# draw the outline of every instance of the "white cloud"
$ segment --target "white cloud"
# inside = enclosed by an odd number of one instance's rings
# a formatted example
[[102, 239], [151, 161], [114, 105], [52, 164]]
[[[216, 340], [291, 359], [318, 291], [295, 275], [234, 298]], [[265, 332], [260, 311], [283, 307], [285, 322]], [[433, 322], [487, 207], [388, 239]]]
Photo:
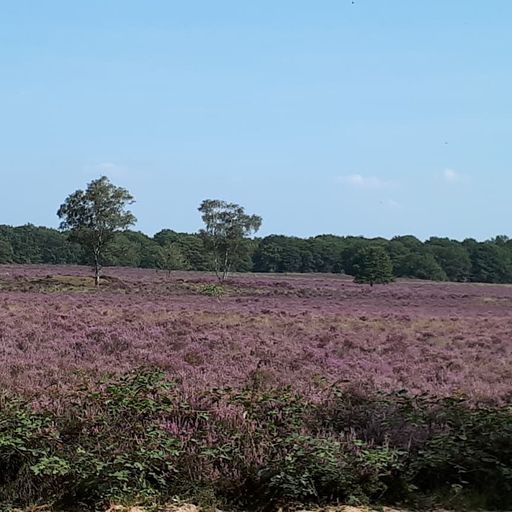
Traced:
[[459, 183], [465, 181], [466, 177], [462, 174], [452, 169], [447, 168], [443, 172], [443, 177], [444, 181], [450, 184], [454, 184]]
[[384, 188], [390, 185], [390, 183], [377, 177], [371, 176], [366, 177], [359, 174], [353, 174], [351, 175], [341, 176], [337, 178], [338, 182], [349, 185], [355, 188], [370, 189], [379, 189]]
[[392, 199], [387, 199], [383, 201], [384, 206], [385, 206], [391, 209], [396, 209], [401, 208], [401, 204], [398, 202]]

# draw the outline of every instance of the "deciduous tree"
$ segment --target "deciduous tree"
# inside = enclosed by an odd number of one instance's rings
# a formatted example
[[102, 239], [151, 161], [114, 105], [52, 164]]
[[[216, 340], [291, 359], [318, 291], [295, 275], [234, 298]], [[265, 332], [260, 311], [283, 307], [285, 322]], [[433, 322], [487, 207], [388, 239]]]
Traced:
[[69, 230], [72, 239], [82, 245], [92, 259], [95, 276], [95, 284], [99, 287], [103, 253], [105, 249], [112, 241], [116, 232], [127, 228], [136, 222], [134, 215], [126, 207], [134, 202], [132, 195], [125, 189], [112, 184], [107, 177], [104, 176], [90, 182], [85, 191], [78, 190], [71, 194], [60, 207], [57, 214], [62, 220], [60, 228], [64, 230]]
[[244, 208], [240, 205], [219, 200], [204, 200], [199, 208], [205, 227], [200, 232], [205, 246], [212, 254], [214, 262], [214, 269], [219, 280], [223, 282], [229, 274], [235, 261], [241, 258], [246, 248], [243, 243], [245, 238], [257, 232], [261, 226], [262, 220], [260, 216], [246, 214]]

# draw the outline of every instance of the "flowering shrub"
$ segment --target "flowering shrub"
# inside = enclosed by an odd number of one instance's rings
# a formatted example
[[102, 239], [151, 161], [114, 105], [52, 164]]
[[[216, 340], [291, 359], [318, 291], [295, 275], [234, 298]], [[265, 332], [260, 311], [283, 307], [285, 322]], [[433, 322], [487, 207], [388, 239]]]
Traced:
[[[339, 277], [234, 277], [221, 301], [201, 292], [215, 281], [204, 274], [175, 273], [170, 279], [164, 272], [110, 269], [99, 294], [93, 290], [85, 268], [3, 267], [0, 288], [0, 508], [52, 502], [64, 509], [71, 503], [85, 510], [115, 499], [159, 504], [177, 495], [219, 506], [259, 507], [305, 503], [424, 502], [426, 496], [450, 507], [510, 507], [512, 443], [510, 402], [512, 395], [512, 289], [508, 287], [417, 283], [398, 283], [370, 290]], [[134, 371], [143, 365], [153, 369]]]
[[262, 391], [252, 386], [239, 390], [216, 390], [186, 399], [161, 373], [142, 370], [105, 382], [92, 384], [63, 397], [64, 409], [38, 410], [18, 400], [3, 396], [0, 409], [0, 505], [21, 506], [39, 502], [52, 502], [63, 508], [72, 504], [90, 509], [112, 500], [162, 503], [177, 495], [199, 501], [207, 489], [218, 505], [247, 507], [340, 502], [356, 504], [382, 502], [419, 502], [426, 493], [448, 504], [455, 496], [462, 506], [466, 491], [473, 501], [476, 493], [482, 505], [498, 507], [512, 505], [512, 415], [509, 407], [472, 407], [460, 400], [398, 394], [367, 395], [363, 401], [354, 391], [338, 390], [314, 403], [286, 388]]
[[440, 395], [462, 394], [476, 401], [508, 402], [512, 394], [512, 345], [509, 335], [512, 329], [512, 287], [416, 283], [399, 283], [371, 290], [338, 277], [236, 277], [220, 302], [200, 293], [201, 286], [214, 283], [214, 278], [198, 274], [177, 273], [169, 279], [165, 272], [108, 269], [101, 292], [95, 293], [93, 283], [82, 283], [77, 277], [88, 274], [88, 268], [2, 267], [7, 276], [0, 276], [0, 387], [34, 396], [46, 402], [58, 400], [63, 390], [79, 382], [83, 374], [100, 377], [105, 373], [124, 373], [144, 363], [159, 367], [192, 393], [213, 386], [240, 386], [252, 375], [268, 386], [289, 386], [311, 398], [340, 379], [389, 391], [403, 389]]

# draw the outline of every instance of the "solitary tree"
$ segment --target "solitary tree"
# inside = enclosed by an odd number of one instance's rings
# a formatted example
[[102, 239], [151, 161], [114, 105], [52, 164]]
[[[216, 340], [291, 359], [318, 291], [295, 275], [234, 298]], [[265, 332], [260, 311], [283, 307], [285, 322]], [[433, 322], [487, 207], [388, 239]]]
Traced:
[[376, 246], [370, 246], [364, 248], [359, 251], [355, 259], [354, 267], [356, 283], [366, 283], [372, 286], [375, 284], [386, 284], [393, 281], [393, 270], [391, 260], [387, 252], [382, 247]]
[[239, 205], [219, 200], [204, 200], [199, 208], [205, 228], [200, 231], [205, 247], [212, 253], [216, 275], [220, 281], [224, 282], [232, 269], [234, 262], [242, 257], [245, 249], [244, 239], [259, 230], [262, 220], [259, 216], [246, 214], [244, 208]]
[[95, 285], [99, 287], [102, 259], [105, 248], [112, 242], [115, 233], [120, 230], [125, 230], [136, 222], [136, 218], [126, 207], [134, 202], [132, 195], [124, 188], [114, 186], [107, 177], [104, 176], [89, 183], [86, 190], [78, 190], [68, 197], [58, 210], [57, 214], [62, 220], [60, 227], [63, 230], [69, 230], [71, 240], [78, 242], [90, 256], [94, 267], [95, 277]]
[[183, 270], [187, 269], [187, 262], [183, 254], [177, 245], [172, 243], [168, 243], [160, 248], [159, 255], [159, 267], [167, 271], [170, 276], [172, 271], [179, 270]]

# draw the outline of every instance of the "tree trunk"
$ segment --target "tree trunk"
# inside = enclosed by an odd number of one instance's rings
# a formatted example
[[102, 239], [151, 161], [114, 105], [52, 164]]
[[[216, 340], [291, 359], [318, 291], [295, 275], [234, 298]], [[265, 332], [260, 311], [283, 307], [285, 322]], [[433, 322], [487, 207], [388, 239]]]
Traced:
[[223, 270], [221, 282], [224, 283], [229, 274], [230, 269], [229, 258], [229, 251], [226, 251], [224, 258]]
[[98, 251], [94, 251], [94, 262], [95, 282], [95, 287], [99, 289], [100, 283], [100, 272], [101, 268], [99, 260], [99, 256]]
[[215, 251], [214, 256], [214, 266], [215, 274], [218, 280], [221, 281], [222, 281], [220, 274], [220, 266], [218, 254]]

